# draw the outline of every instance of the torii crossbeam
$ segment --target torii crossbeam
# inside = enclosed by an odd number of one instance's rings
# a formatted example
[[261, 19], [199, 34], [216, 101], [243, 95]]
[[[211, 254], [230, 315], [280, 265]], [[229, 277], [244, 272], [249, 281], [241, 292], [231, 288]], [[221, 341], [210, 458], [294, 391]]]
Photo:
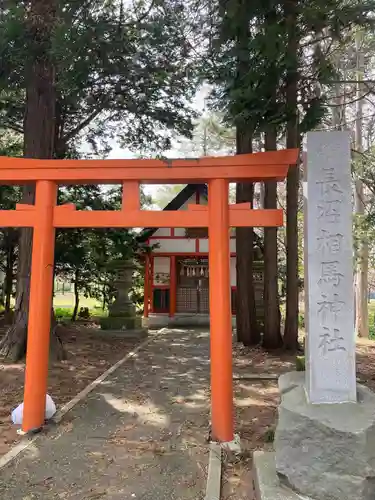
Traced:
[[[0, 184], [28, 184], [36, 182], [36, 196], [35, 205], [18, 204], [15, 211], [0, 210], [0, 227], [30, 227], [34, 229], [33, 242], [23, 418], [22, 430], [28, 432], [39, 428], [44, 424], [45, 402], [47, 387], [49, 347], [53, 285], [55, 228], [92, 227], [209, 227], [209, 241], [211, 370], [211, 408], [213, 437], [222, 443], [233, 440], [232, 342], [230, 295], [230, 273], [229, 228], [250, 226], [267, 227], [281, 226], [283, 222], [282, 210], [252, 210], [249, 203], [228, 205], [228, 182], [253, 182], [282, 181], [286, 176], [290, 165], [296, 164], [300, 152], [296, 149], [222, 157], [206, 157], [197, 159], [171, 160], [43, 160], [0, 157]], [[186, 211], [150, 211], [140, 209], [139, 184], [144, 183], [192, 183], [207, 183], [209, 188], [208, 208], [191, 204]], [[107, 184], [123, 184], [122, 210], [118, 211], [77, 211], [73, 205], [57, 205], [57, 185], [78, 184]]]

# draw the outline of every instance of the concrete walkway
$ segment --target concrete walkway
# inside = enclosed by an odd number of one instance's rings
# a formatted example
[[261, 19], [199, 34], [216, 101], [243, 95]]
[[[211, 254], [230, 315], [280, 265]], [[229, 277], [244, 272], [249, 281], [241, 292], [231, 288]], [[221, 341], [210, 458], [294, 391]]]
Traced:
[[0, 500], [68, 499], [81, 500], [128, 500], [198, 500], [204, 498], [208, 460], [209, 398], [209, 337], [206, 331], [173, 330], [157, 334], [154, 339], [108, 378], [69, 413], [57, 427], [38, 439], [15, 461], [0, 471]]

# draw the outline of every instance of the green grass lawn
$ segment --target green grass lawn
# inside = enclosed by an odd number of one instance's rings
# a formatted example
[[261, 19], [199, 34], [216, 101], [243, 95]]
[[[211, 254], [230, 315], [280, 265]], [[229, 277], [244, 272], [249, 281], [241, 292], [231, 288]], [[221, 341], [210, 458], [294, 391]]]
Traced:
[[369, 303], [369, 319], [370, 323], [374, 323], [375, 313], [375, 300], [371, 300]]
[[[369, 324], [369, 338], [375, 340], [375, 300], [370, 300], [368, 304]], [[300, 303], [299, 310], [299, 324], [300, 328], [304, 328], [304, 303]], [[284, 308], [283, 313], [285, 310], [285, 305]]]
[[[59, 308], [74, 308], [75, 301], [74, 294], [69, 292], [63, 294], [59, 293], [55, 295], [53, 303], [54, 307]], [[79, 307], [87, 307], [91, 310], [92, 309], [97, 309], [97, 308], [101, 309], [102, 306], [100, 302], [95, 299], [90, 298], [80, 297]]]
[[375, 340], [375, 300], [371, 300], [369, 303], [369, 338]]
[[[75, 301], [74, 294], [69, 292], [65, 292], [64, 294], [58, 293], [54, 296], [53, 305], [57, 318], [64, 319], [71, 319], [74, 309]], [[91, 316], [100, 317], [107, 316], [107, 311], [102, 309], [102, 304], [98, 301], [96, 299], [88, 298], [81, 296], [79, 303], [79, 310], [82, 306], [84, 308], [88, 308]], [[14, 298], [11, 302], [11, 307], [13, 308], [15, 304]], [[3, 306], [1, 306], [0, 311], [3, 311]]]
[[[65, 320], [70, 319], [73, 313], [75, 303], [75, 299], [74, 294], [69, 292], [65, 292], [64, 294], [60, 293], [57, 293], [54, 298], [53, 304], [55, 311], [56, 317]], [[91, 316], [101, 317], [107, 315], [106, 311], [103, 311], [101, 303], [95, 299], [83, 297], [80, 297], [79, 308], [88, 308]]]

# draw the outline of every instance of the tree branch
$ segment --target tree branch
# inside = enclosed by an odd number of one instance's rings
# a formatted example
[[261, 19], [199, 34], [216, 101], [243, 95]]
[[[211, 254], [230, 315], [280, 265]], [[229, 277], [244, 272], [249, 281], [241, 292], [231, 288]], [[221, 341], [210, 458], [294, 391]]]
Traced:
[[[134, 24], [138, 24], [148, 17], [148, 16], [155, 5], [155, 0], [152, 0], [149, 7], [145, 13], [139, 18], [131, 22], [125, 24], [121, 26], [121, 28], [133, 26]], [[121, 2], [121, 7], [123, 4], [123, 2]]]
[[64, 143], [65, 143], [69, 142], [72, 138], [79, 134], [85, 127], [89, 125], [91, 121], [95, 119], [103, 110], [105, 105], [104, 101], [101, 106], [90, 114], [89, 116], [73, 129], [68, 133], [60, 139]]
[[17, 125], [7, 122], [4, 122], [2, 126], [7, 129], [9, 129], [21, 134], [25, 133], [24, 132], [23, 127], [21, 127]]

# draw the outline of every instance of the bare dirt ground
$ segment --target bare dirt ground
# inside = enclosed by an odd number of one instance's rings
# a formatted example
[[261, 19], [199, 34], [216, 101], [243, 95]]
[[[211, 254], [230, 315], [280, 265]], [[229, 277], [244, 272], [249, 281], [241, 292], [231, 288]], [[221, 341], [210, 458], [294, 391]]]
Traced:
[[[59, 408], [69, 401], [95, 379], [129, 352], [138, 342], [115, 338], [109, 338], [97, 337], [93, 332], [92, 328], [78, 325], [68, 328], [61, 329], [60, 334], [67, 353], [67, 361], [55, 362], [50, 364], [48, 392]], [[14, 443], [18, 440], [17, 427], [12, 424], [10, 416], [12, 410], [23, 401], [23, 392], [25, 363], [13, 364], [0, 358], [0, 456], [7, 452]], [[0, 339], [4, 332], [3, 328], [0, 332]]]
[[59, 425], [51, 428], [48, 435], [43, 435], [13, 462], [0, 470], [0, 500], [22, 500], [29, 499], [42, 500], [59, 498], [81, 500], [107, 499], [178, 500], [204, 500], [207, 476], [210, 403], [209, 390], [209, 333], [204, 330], [173, 329], [153, 334], [148, 344], [142, 347], [132, 359], [122, 365], [84, 399], [74, 407]]
[[[224, 458], [222, 500], [254, 500], [251, 469], [252, 465], [251, 460], [252, 452], [259, 449], [272, 449], [272, 432], [275, 428], [279, 401], [277, 381], [265, 380], [234, 380], [236, 430], [240, 434], [243, 453], [240, 458], [226, 453]], [[234, 372], [245, 378], [246, 374], [263, 373], [280, 374], [294, 369], [296, 358], [282, 351], [271, 355], [258, 348], [249, 348], [234, 346]], [[375, 341], [360, 338], [357, 343], [357, 375], [361, 383], [375, 391]]]
[[[270, 354], [259, 348], [248, 348], [235, 344], [233, 356], [234, 360], [235, 428], [241, 437], [243, 455], [238, 458], [225, 453], [224, 458], [222, 500], [254, 500], [252, 487], [251, 460], [252, 452], [257, 449], [272, 449], [272, 432], [275, 426], [279, 399], [276, 380], [257, 380], [246, 378], [250, 374], [279, 374], [295, 369], [295, 356], [281, 351]], [[109, 338], [105, 340], [96, 337], [89, 328], [76, 327], [64, 332], [63, 341], [68, 353], [68, 360], [60, 363], [52, 363], [50, 371], [49, 392], [59, 406], [67, 402], [88, 384], [133, 348], [135, 344], [125, 340]], [[6, 452], [18, 438], [16, 431], [10, 420], [10, 412], [22, 399], [24, 372], [24, 365], [0, 362], [0, 455]], [[363, 384], [375, 391], [375, 341], [359, 339], [357, 345], [357, 376]]]

